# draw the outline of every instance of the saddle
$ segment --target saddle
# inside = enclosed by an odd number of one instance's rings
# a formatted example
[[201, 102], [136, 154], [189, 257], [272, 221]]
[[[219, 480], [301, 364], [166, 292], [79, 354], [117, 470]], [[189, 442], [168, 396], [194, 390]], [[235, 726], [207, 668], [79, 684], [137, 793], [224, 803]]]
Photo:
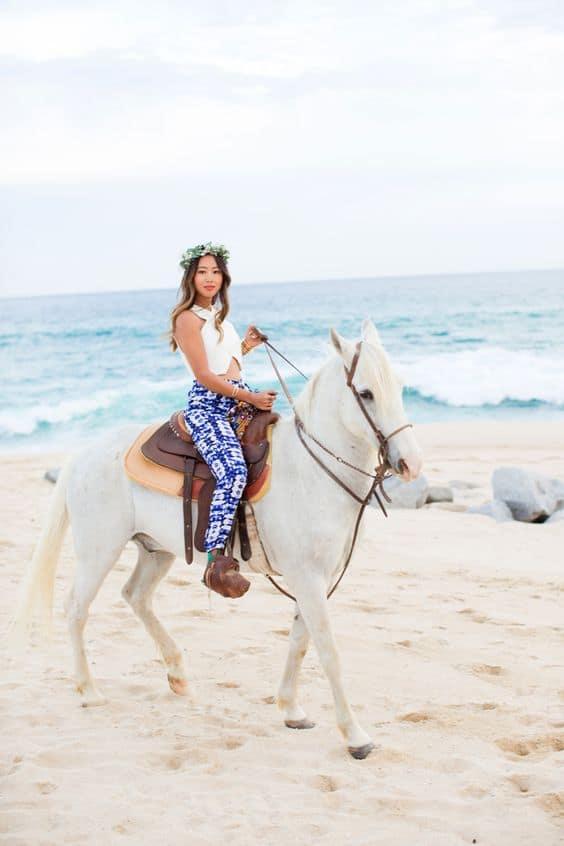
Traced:
[[[197, 449], [187, 429], [182, 411], [175, 411], [167, 422], [156, 429], [141, 446], [141, 452], [146, 459], [163, 467], [183, 473], [183, 509], [185, 556], [189, 565], [193, 559], [193, 543], [199, 551], [205, 551], [204, 538], [208, 524], [211, 501], [215, 487], [215, 479], [208, 465]], [[238, 526], [242, 558], [246, 561], [252, 556], [246, 523], [245, 500], [251, 499], [257, 490], [261, 488], [270, 469], [268, 462], [270, 443], [267, 431], [269, 426], [277, 422], [280, 414], [270, 411], [258, 411], [248, 424], [241, 440], [242, 451], [248, 468], [247, 482], [238, 507], [230, 540]], [[198, 501], [198, 520], [193, 539], [192, 514], [191, 504], [193, 499]]]

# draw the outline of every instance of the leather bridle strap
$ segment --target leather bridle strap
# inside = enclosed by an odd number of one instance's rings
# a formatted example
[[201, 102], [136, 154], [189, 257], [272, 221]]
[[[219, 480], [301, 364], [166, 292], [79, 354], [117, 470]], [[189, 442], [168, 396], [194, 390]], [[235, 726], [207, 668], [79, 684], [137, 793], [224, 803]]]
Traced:
[[[360, 503], [364, 502], [366, 498], [363, 498], [359, 496], [334, 473], [330, 470], [312, 450], [304, 439], [304, 429], [302, 421], [295, 418], [295, 426], [300, 440], [305, 448], [315, 460], [336, 483], [346, 490], [353, 499]], [[377, 477], [375, 476], [371, 487], [370, 494], [377, 483]]]
[[355, 352], [349, 369], [344, 365], [345, 374], [347, 374], [346, 383], [351, 390], [362, 412], [372, 429], [375, 433], [381, 447], [386, 446], [388, 442], [392, 437], [408, 427], [412, 427], [412, 424], [409, 423], [399, 427], [385, 437], [378, 428], [368, 413], [361, 397], [352, 381], [355, 373], [360, 354], [360, 347], [362, 342], [358, 341], [356, 345]]
[[[402, 425], [386, 436], [379, 430], [366, 410], [363, 400], [352, 382], [359, 358], [362, 340], [357, 342], [354, 355], [349, 369], [344, 365], [347, 376], [346, 381], [370, 426], [376, 435], [379, 445], [378, 456], [379, 462], [374, 475], [367, 472], [338, 456], [307, 431], [296, 409], [293, 399], [281, 374], [268, 348], [271, 347], [278, 353], [275, 347], [263, 336], [268, 355], [289, 403], [293, 410], [296, 430], [299, 438], [304, 447], [325, 472], [356, 501], [361, 504], [357, 515], [352, 540], [344, 566], [337, 580], [327, 595], [327, 599], [333, 594], [347, 570], [355, 545], [361, 518], [370, 498], [374, 495], [386, 517], [387, 512], [378, 492], [389, 502], [392, 502], [383, 487], [384, 480], [389, 477], [388, 471], [390, 468], [388, 450], [389, 440], [404, 429], [412, 427], [410, 423]], [[342, 463], [371, 478], [372, 483], [365, 498], [360, 497], [334, 473], [321, 460], [311, 449], [304, 439], [304, 435], [310, 438], [326, 452]], [[265, 574], [271, 583], [283, 594], [294, 601], [295, 597], [280, 586], [271, 575]]]

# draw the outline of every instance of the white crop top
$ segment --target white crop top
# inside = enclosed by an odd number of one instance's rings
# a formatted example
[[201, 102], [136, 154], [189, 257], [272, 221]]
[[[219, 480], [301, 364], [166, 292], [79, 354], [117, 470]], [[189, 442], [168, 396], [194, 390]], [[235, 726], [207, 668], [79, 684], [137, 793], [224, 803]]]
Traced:
[[[242, 376], [242, 362], [241, 339], [232, 323], [226, 318], [222, 323], [224, 336], [222, 341], [214, 324], [214, 319], [217, 309], [213, 306], [209, 309], [196, 305], [189, 307], [198, 317], [203, 318], [206, 322], [202, 325], [201, 332], [207, 358], [209, 369], [213, 372], [218, 374], [227, 372], [231, 359], [235, 357], [241, 369]], [[190, 373], [194, 376], [192, 369], [179, 345], [178, 349], [185, 364]]]

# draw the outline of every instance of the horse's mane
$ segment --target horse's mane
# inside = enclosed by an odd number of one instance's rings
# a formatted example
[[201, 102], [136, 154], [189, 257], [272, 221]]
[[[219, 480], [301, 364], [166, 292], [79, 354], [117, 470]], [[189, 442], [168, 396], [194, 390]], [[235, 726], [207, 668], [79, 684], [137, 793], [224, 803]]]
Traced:
[[295, 406], [300, 416], [303, 420], [307, 420], [312, 407], [314, 394], [322, 373], [329, 364], [337, 356], [332, 356], [323, 362], [323, 363], [314, 373], [309, 379], [301, 392], [294, 400]]
[[[397, 390], [398, 384], [398, 378], [392, 368], [386, 352], [382, 345], [364, 340], [361, 349], [360, 366], [366, 365], [366, 355], [370, 360], [370, 387], [375, 387], [378, 393], [376, 398], [382, 410], [387, 410]], [[312, 408], [315, 394], [321, 376], [331, 365], [335, 366], [339, 365], [344, 380], [344, 373], [341, 356], [333, 351], [310, 378], [303, 389], [294, 401], [299, 414], [303, 419], [307, 419]], [[357, 375], [354, 381], [358, 384], [359, 380]]]
[[401, 382], [392, 367], [387, 353], [382, 344], [367, 343], [365, 347], [364, 354], [369, 354], [372, 365], [371, 371], [376, 377], [376, 387], [379, 393], [377, 399], [383, 411], [387, 411], [390, 407], [397, 394], [398, 387], [401, 387]]

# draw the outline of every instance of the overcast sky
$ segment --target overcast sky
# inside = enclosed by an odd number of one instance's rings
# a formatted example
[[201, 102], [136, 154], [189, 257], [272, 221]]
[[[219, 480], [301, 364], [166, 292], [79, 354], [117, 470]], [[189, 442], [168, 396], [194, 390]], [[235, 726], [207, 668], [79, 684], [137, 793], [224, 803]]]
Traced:
[[1, 291], [8, 295], [178, 286], [181, 272], [177, 263], [184, 248], [205, 240], [221, 241], [230, 248], [235, 283], [564, 266], [564, 2], [560, 0], [341, 0], [178, 2], [24, 2], [0, 2], [0, 69]]

